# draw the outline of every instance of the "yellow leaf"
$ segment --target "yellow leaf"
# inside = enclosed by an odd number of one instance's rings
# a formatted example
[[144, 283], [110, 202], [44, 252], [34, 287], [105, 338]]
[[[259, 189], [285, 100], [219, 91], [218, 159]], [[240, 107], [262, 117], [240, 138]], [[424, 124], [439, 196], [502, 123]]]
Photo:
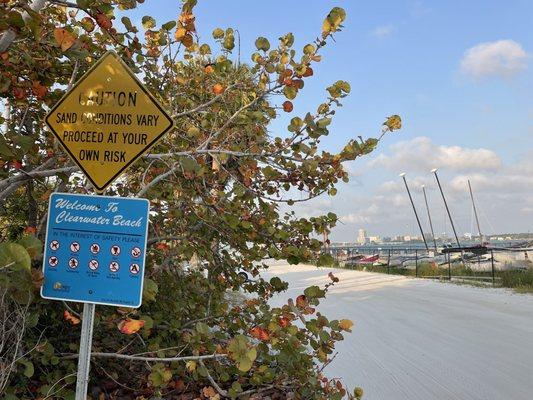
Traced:
[[128, 318], [129, 319], [123, 320], [118, 324], [118, 328], [122, 334], [123, 333], [129, 335], [133, 334], [137, 332], [145, 325], [145, 321], [143, 320], [136, 320]]
[[354, 324], [351, 320], [347, 319], [341, 319], [339, 322], [339, 327], [343, 330], [349, 332], [351, 332], [351, 329]]
[[402, 125], [401, 117], [397, 115], [393, 115], [389, 117], [388, 117], [384, 124], [391, 132], [395, 130], [401, 129]]
[[191, 360], [186, 362], [186, 369], [190, 372], [191, 372], [195, 371], [197, 366], [196, 362]]
[[67, 51], [75, 42], [75, 37], [69, 32], [66, 29], [62, 28], [55, 28], [54, 31], [54, 37], [56, 41], [60, 46], [63, 52]]
[[212, 161], [212, 170], [215, 171], [219, 171], [220, 169], [220, 164], [218, 160], [215, 156], [213, 156]]
[[325, 19], [323, 23], [322, 32], [322, 36], [325, 38], [330, 34], [338, 31], [340, 27], [346, 16], [345, 10], [339, 7], [334, 7]]
[[176, 40], [180, 41], [184, 38], [187, 33], [187, 31], [185, 28], [181, 27], [177, 28], [174, 35]]

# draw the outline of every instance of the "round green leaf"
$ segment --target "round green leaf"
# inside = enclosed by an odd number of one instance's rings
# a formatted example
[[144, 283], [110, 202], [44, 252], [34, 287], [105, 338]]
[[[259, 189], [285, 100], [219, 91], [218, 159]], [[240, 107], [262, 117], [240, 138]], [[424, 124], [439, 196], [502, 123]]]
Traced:
[[296, 97], [297, 93], [297, 89], [291, 86], [285, 86], [283, 90], [283, 92], [286, 98], [290, 100], [292, 100]]
[[15, 243], [0, 243], [0, 267], [5, 267], [11, 265], [13, 269], [22, 270], [24, 269], [29, 271], [31, 267], [31, 260], [30, 256], [28, 252], [22, 245]]
[[255, 42], [255, 45], [258, 50], [268, 51], [270, 49], [270, 45], [269, 40], [263, 37], [259, 37]]
[[142, 26], [146, 29], [150, 29], [155, 27], [156, 23], [155, 19], [153, 17], [149, 16], [144, 16], [142, 19]]

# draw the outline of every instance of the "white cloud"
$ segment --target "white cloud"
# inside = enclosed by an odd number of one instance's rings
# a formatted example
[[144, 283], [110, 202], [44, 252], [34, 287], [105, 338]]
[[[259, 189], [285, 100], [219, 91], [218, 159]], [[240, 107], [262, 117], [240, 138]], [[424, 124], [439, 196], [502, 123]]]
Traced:
[[470, 180], [471, 184], [481, 191], [500, 191], [500, 194], [511, 194], [524, 192], [524, 190], [529, 191], [533, 186], [533, 175], [521, 175], [505, 173], [499, 174], [481, 174], [466, 175], [460, 175], [456, 176], [450, 181], [450, 185], [453, 190], [462, 191], [467, 187], [467, 180]]
[[473, 149], [456, 146], [435, 145], [429, 137], [416, 137], [408, 141], [403, 141], [390, 146], [390, 155], [382, 153], [376, 158], [368, 163], [368, 167], [385, 167], [395, 172], [410, 171], [421, 171], [428, 172], [433, 168], [445, 168], [456, 171], [489, 170], [497, 170], [501, 165], [500, 159], [493, 151], [483, 148]]
[[379, 39], [384, 39], [388, 37], [395, 31], [395, 27], [394, 26], [389, 24], [390, 25], [382, 25], [377, 27], [371, 32], [371, 36], [375, 37]]
[[490, 76], [498, 76], [504, 78], [512, 77], [521, 71], [527, 68], [527, 62], [528, 55], [519, 43], [512, 40], [500, 40], [493, 42], [487, 42], [479, 44], [467, 50], [461, 62], [461, 69], [464, 74], [468, 75], [477, 80]]
[[392, 145], [386, 149], [386, 154], [375, 161], [372, 168], [367, 168], [360, 178], [365, 186], [341, 185], [336, 197], [323, 196], [308, 203], [297, 203], [294, 208], [298, 216], [313, 216], [334, 212], [341, 218], [329, 238], [335, 241], [354, 241], [357, 235], [357, 229], [364, 228], [371, 235], [389, 236], [399, 234], [418, 234], [418, 227], [402, 180], [397, 173], [406, 170], [408, 184], [424, 230], [429, 232], [429, 226], [422, 189], [425, 184], [435, 232], [451, 234], [448, 218], [435, 177], [428, 171], [435, 166], [441, 167], [439, 177], [458, 233], [472, 232], [476, 229], [469, 194], [467, 180], [471, 182], [482, 231], [486, 234], [510, 232], [527, 232], [533, 225], [533, 150], [522, 152], [521, 156], [501, 161], [497, 154], [489, 150], [437, 145], [424, 136]]
[[[430, 152], [435, 152], [435, 159], [443, 160], [445, 156], [451, 154], [454, 159], [448, 162], [449, 166], [440, 170], [439, 177], [457, 229], [461, 233], [475, 231], [472, 207], [470, 200], [467, 180], [471, 183], [483, 232], [489, 234], [516, 231], [528, 231], [533, 223], [533, 197], [531, 193], [533, 186], [533, 151], [525, 152], [518, 158], [508, 163], [502, 163], [495, 153], [486, 149], [449, 149], [455, 147], [435, 146], [426, 138], [421, 141], [427, 147], [420, 154], [417, 139], [391, 146], [387, 151], [395, 157], [386, 156], [380, 160], [380, 166], [390, 167], [395, 174], [369, 192], [353, 201], [348, 202], [349, 208], [342, 203], [332, 203], [342, 223], [333, 231], [332, 240], [355, 240], [357, 229], [364, 228], [373, 234], [389, 235], [400, 234], [418, 234], [418, 229], [402, 179], [396, 175], [400, 170], [399, 165], [406, 166], [421, 155], [424, 159]], [[422, 188], [425, 185], [435, 231], [439, 233], [446, 232], [450, 235], [450, 227], [439, 190], [434, 177], [429, 171], [427, 163], [420, 163], [406, 176], [412, 196], [424, 229], [429, 230]], [[469, 157], [474, 159], [466, 161], [473, 167], [468, 170], [458, 168], [456, 163]], [[398, 148], [405, 151], [398, 157]], [[404, 149], [413, 148], [410, 152]], [[484, 150], [488, 153], [478, 151]]]
[[373, 222], [375, 218], [382, 214], [382, 210], [377, 203], [374, 203], [356, 213], [351, 213], [340, 217], [341, 222], [349, 224], [367, 224]]

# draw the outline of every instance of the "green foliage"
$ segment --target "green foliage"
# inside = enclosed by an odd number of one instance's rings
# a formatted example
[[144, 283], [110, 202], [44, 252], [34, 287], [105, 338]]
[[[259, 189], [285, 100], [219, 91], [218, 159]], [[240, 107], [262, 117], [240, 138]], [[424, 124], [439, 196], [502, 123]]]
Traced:
[[148, 377], [149, 381], [150, 381], [151, 385], [157, 388], [166, 386], [171, 379], [173, 374], [171, 370], [164, 364], [159, 363], [154, 365], [151, 372]]
[[143, 16], [142, 18], [142, 22], [143, 28], [148, 29], [154, 28], [156, 26], [156, 22], [154, 18], [150, 16]]
[[149, 278], [145, 278], [144, 282], [143, 283], [143, 293], [142, 298], [143, 302], [147, 302], [154, 301], [156, 298], [158, 291], [158, 287], [157, 283], [153, 280]]
[[246, 372], [250, 370], [254, 362], [257, 357], [257, 352], [256, 348], [251, 345], [248, 340], [244, 335], [238, 335], [230, 340], [228, 344], [228, 352], [230, 356], [236, 363], [238, 369], [242, 372]]
[[270, 45], [269, 40], [263, 37], [259, 37], [255, 42], [256, 47], [258, 50], [267, 51], [270, 49]]
[[31, 260], [30, 256], [28, 252], [21, 244], [13, 243], [0, 243], [0, 267], [5, 268], [9, 268], [14, 270], [23, 271], [29, 271], [31, 267]]
[[324, 21], [322, 29], [322, 36], [325, 37], [339, 30], [342, 26], [342, 24], [346, 17], [346, 13], [343, 8], [338, 7], [334, 7], [330, 12]]
[[[449, 274], [460, 279], [466, 279], [460, 283], [480, 283], [484, 285], [492, 285], [492, 279], [486, 279], [492, 277], [492, 271], [478, 271], [466, 266], [459, 262], [453, 262], [449, 271], [447, 264], [437, 266], [432, 263], [424, 262], [420, 262], [418, 268], [418, 277], [431, 277], [440, 278], [444, 280], [448, 279]], [[497, 268], [494, 273], [496, 286], [501, 287], [512, 288], [519, 292], [533, 292], [533, 269], [514, 269], [511, 268], [503, 270]], [[373, 272], [386, 273], [409, 276], [415, 276], [416, 271], [413, 267], [409, 268], [394, 266], [379, 266], [355, 265], [353, 266], [344, 266], [349, 269], [366, 270]]]

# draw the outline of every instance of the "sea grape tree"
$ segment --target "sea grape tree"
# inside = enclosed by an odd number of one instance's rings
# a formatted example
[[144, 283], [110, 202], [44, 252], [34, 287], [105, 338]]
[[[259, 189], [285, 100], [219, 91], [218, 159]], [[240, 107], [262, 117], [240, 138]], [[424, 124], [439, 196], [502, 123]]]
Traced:
[[[173, 116], [175, 126], [142, 160], [134, 164], [105, 194], [149, 198], [152, 212], [143, 305], [140, 309], [98, 307], [95, 328], [91, 397], [96, 398], [191, 398], [247, 397], [290, 392], [294, 398], [323, 398], [360, 397], [361, 390], [349, 394], [338, 380], [325, 377], [322, 371], [334, 355], [334, 346], [352, 326], [351, 320], [330, 320], [315, 309], [337, 278], [332, 274], [326, 287], [312, 286], [282, 307], [270, 307], [267, 300], [288, 286], [279, 277], [265, 282], [260, 275], [267, 259], [285, 259], [291, 264], [314, 261], [323, 266], [332, 260], [321, 253], [320, 237], [338, 222], [335, 213], [305, 219], [281, 210], [280, 204], [291, 205], [323, 195], [335, 195], [337, 182], [349, 180], [342, 163], [371, 153], [385, 133], [401, 128], [399, 116], [388, 117], [376, 138], [354, 138], [336, 153], [321, 150], [321, 143], [343, 98], [351, 91], [349, 83], [340, 79], [325, 88], [324, 101], [306, 114], [294, 115], [292, 101], [305, 94], [304, 82], [316, 78], [312, 67], [322, 61], [321, 51], [342, 28], [346, 12], [335, 6], [326, 17], [317, 37], [301, 49], [295, 49], [293, 33], [284, 34], [279, 39], [260, 37], [255, 41], [256, 52], [245, 58], [235, 56], [236, 34], [232, 28], [217, 28], [211, 33], [216, 46], [199, 42], [194, 11], [196, 0], [186, 0], [171, 21], [157, 21], [151, 16], [142, 17], [142, 26], [135, 26], [127, 15], [141, 0], [74, 1], [4, 0], [0, 2], [0, 95], [5, 102], [0, 139], [0, 261], [2, 287], [7, 296], [26, 307], [24, 337], [20, 347], [4, 359], [21, 373], [12, 375], [5, 391], [10, 398], [72, 398], [81, 313], [79, 305], [45, 301], [36, 294], [41, 282], [40, 264], [48, 198], [52, 192], [95, 193], [42, 122], [48, 110], [106, 50], [115, 50]], [[274, 118], [287, 121], [283, 132], [270, 131]], [[237, 272], [242, 267], [258, 279], [244, 283]]]

